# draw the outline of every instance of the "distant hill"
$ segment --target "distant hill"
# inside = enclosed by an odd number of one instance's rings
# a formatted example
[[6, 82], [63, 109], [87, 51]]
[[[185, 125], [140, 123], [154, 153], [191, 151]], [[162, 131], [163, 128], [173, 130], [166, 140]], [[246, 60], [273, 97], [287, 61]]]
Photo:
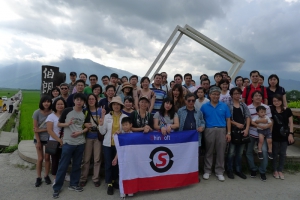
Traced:
[[[58, 62], [44, 63], [36, 62], [31, 62], [27, 61], [15, 63], [7, 66], [0, 66], [1, 73], [0, 74], [0, 88], [10, 88], [33, 89], [39, 89], [41, 84], [41, 65], [49, 65], [56, 66], [60, 68], [60, 72], [65, 72], [67, 76], [67, 82], [69, 82], [69, 73], [74, 70], [79, 76], [79, 73], [84, 72], [89, 75], [92, 74], [96, 74], [100, 80], [98, 81], [101, 85], [101, 78], [104, 74], [109, 76], [112, 73], [116, 73], [120, 76], [124, 75], [129, 77], [133, 74], [130, 72], [110, 67], [105, 66], [94, 62], [88, 59], [78, 59], [74, 58], [72, 59], [66, 59]], [[280, 85], [284, 87], [287, 91], [296, 90], [300, 90], [300, 81], [292, 80], [280, 79]], [[249, 77], [249, 71], [241, 70], [238, 75], [240, 75], [243, 77]], [[268, 87], [267, 80], [269, 74], [262, 74], [265, 76], [265, 80], [264, 85]], [[193, 78], [199, 85], [199, 76], [193, 76]], [[212, 80], [212, 85], [214, 82], [213, 77], [210, 77], [210, 80]], [[169, 81], [173, 77], [169, 76]]]
[[113, 73], [116, 73], [120, 75], [130, 77], [132, 73], [122, 70], [105, 66], [94, 62], [88, 59], [78, 59], [72, 58], [74, 59], [66, 59], [59, 62], [44, 63], [36, 62], [21, 62], [17, 63], [7, 66], [3, 66], [0, 68], [2, 73], [0, 73], [0, 87], [30, 89], [39, 89], [41, 84], [41, 65], [50, 65], [59, 67], [60, 72], [65, 72], [67, 77], [66, 82], [69, 82], [69, 72], [73, 71], [77, 72], [78, 76], [82, 72], [86, 73], [87, 75], [94, 74], [98, 75], [98, 81], [101, 85], [101, 77], [104, 75], [109, 75]]

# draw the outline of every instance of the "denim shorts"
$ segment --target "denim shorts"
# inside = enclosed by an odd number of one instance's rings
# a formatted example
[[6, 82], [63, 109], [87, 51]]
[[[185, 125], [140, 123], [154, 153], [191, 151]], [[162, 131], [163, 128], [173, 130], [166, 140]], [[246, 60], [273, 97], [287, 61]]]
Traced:
[[272, 134], [270, 130], [270, 128], [266, 128], [268, 129], [262, 129], [264, 130], [258, 129], [257, 130], [258, 134], [261, 134], [265, 136], [265, 138], [270, 139], [272, 138]]

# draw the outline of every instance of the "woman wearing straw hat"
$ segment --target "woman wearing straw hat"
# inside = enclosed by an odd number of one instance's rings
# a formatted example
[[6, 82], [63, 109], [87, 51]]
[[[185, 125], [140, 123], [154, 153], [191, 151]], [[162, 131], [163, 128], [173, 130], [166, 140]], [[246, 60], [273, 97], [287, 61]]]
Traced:
[[121, 96], [122, 102], [124, 102], [124, 98], [128, 96], [134, 97], [133, 96], [133, 88], [129, 82], [124, 82], [126, 83], [123, 83], [121, 91], [122, 91], [120, 95], [119, 94], [120, 98]]
[[100, 132], [103, 136], [104, 134], [103, 147], [105, 163], [105, 180], [108, 185], [107, 194], [112, 196], [114, 192], [112, 188], [120, 189], [117, 181], [118, 175], [118, 166], [117, 164], [113, 166], [112, 163], [117, 153], [115, 145], [113, 135], [121, 132], [121, 122], [123, 118], [128, 116], [121, 112], [124, 106], [119, 96], [117, 96], [112, 98], [112, 100], [109, 105], [111, 112], [105, 115], [106, 112], [104, 106], [102, 109], [102, 115], [99, 121], [99, 126]]

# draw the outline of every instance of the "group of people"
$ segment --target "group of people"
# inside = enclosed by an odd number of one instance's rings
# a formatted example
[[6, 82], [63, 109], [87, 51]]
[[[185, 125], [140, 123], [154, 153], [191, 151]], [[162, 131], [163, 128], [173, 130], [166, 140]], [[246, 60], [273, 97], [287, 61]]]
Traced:
[[[0, 97], [0, 113], [5, 112], [7, 111], [7, 107], [6, 102], [5, 104], [2, 98], [3, 97]], [[13, 112], [14, 104], [15, 102], [13, 98], [10, 99], [10, 100], [8, 113], [12, 113]]]
[[[252, 179], [259, 173], [262, 181], [266, 181], [266, 168], [268, 164], [268, 159], [272, 159], [273, 175], [275, 179], [284, 179], [283, 168], [288, 144], [294, 143], [292, 111], [287, 107], [285, 91], [279, 84], [279, 77], [273, 73], [268, 79], [268, 87], [263, 86], [263, 78], [258, 71], [251, 71], [250, 79], [239, 76], [235, 78], [233, 86], [227, 72], [223, 71], [214, 75], [215, 84], [212, 85], [207, 75], [203, 74], [200, 78], [201, 85], [197, 86], [193, 85], [192, 75], [188, 73], [184, 75], [176, 74], [173, 81], [168, 84], [166, 72], [155, 74], [153, 84], [148, 77], [142, 77], [138, 86], [139, 77], [133, 74], [129, 79], [124, 76], [120, 78], [116, 73], [101, 78], [102, 86], [98, 84], [98, 76], [93, 74], [88, 77], [89, 85], [87, 83], [87, 74], [81, 73], [77, 81], [77, 72], [70, 72], [71, 84], [63, 83], [52, 89], [51, 96], [45, 95], [41, 97], [39, 107], [33, 114], [34, 137], [38, 158], [36, 167], [37, 171], [36, 187], [40, 186], [42, 182], [41, 172], [43, 160], [45, 160], [45, 174], [44, 179], [46, 184], [51, 184], [52, 182], [49, 176], [50, 169], [53, 177], [53, 198], [58, 198], [70, 163], [71, 165], [69, 190], [82, 191], [87, 182], [90, 164], [93, 163], [93, 173], [92, 180], [96, 188], [101, 185], [99, 174], [101, 163], [101, 155], [104, 155], [105, 169], [105, 182], [107, 186], [107, 194], [111, 196], [118, 187], [118, 158], [113, 135], [140, 132], [146, 134], [153, 131], [159, 131], [162, 135], [170, 134], [174, 131], [197, 130], [199, 137], [199, 154], [204, 151], [204, 170], [203, 179], [208, 179], [212, 173], [213, 159], [214, 152], [216, 152], [216, 159], [214, 172], [220, 182], [225, 180], [224, 173], [226, 171], [228, 178], [234, 179], [234, 174], [244, 179], [248, 178], [241, 170], [241, 158], [245, 149]], [[61, 147], [54, 156], [44, 153], [43, 146], [47, 144], [48, 139], [58, 141]], [[231, 140], [232, 131], [238, 132], [244, 137], [250, 136], [247, 144], [238, 144]], [[258, 149], [257, 155], [260, 161], [260, 166], [255, 165], [253, 153], [257, 143]], [[226, 145], [230, 146], [225, 156]], [[121, 198], [132, 194], [121, 194]]]

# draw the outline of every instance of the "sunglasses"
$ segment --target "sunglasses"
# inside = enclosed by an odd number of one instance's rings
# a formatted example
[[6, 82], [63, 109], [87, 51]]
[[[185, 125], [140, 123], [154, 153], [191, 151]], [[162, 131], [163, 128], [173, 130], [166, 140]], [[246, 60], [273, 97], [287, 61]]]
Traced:
[[67, 90], [69, 88], [59, 88], [62, 90]]
[[194, 104], [195, 100], [187, 100], [188, 103], [193, 102]]

